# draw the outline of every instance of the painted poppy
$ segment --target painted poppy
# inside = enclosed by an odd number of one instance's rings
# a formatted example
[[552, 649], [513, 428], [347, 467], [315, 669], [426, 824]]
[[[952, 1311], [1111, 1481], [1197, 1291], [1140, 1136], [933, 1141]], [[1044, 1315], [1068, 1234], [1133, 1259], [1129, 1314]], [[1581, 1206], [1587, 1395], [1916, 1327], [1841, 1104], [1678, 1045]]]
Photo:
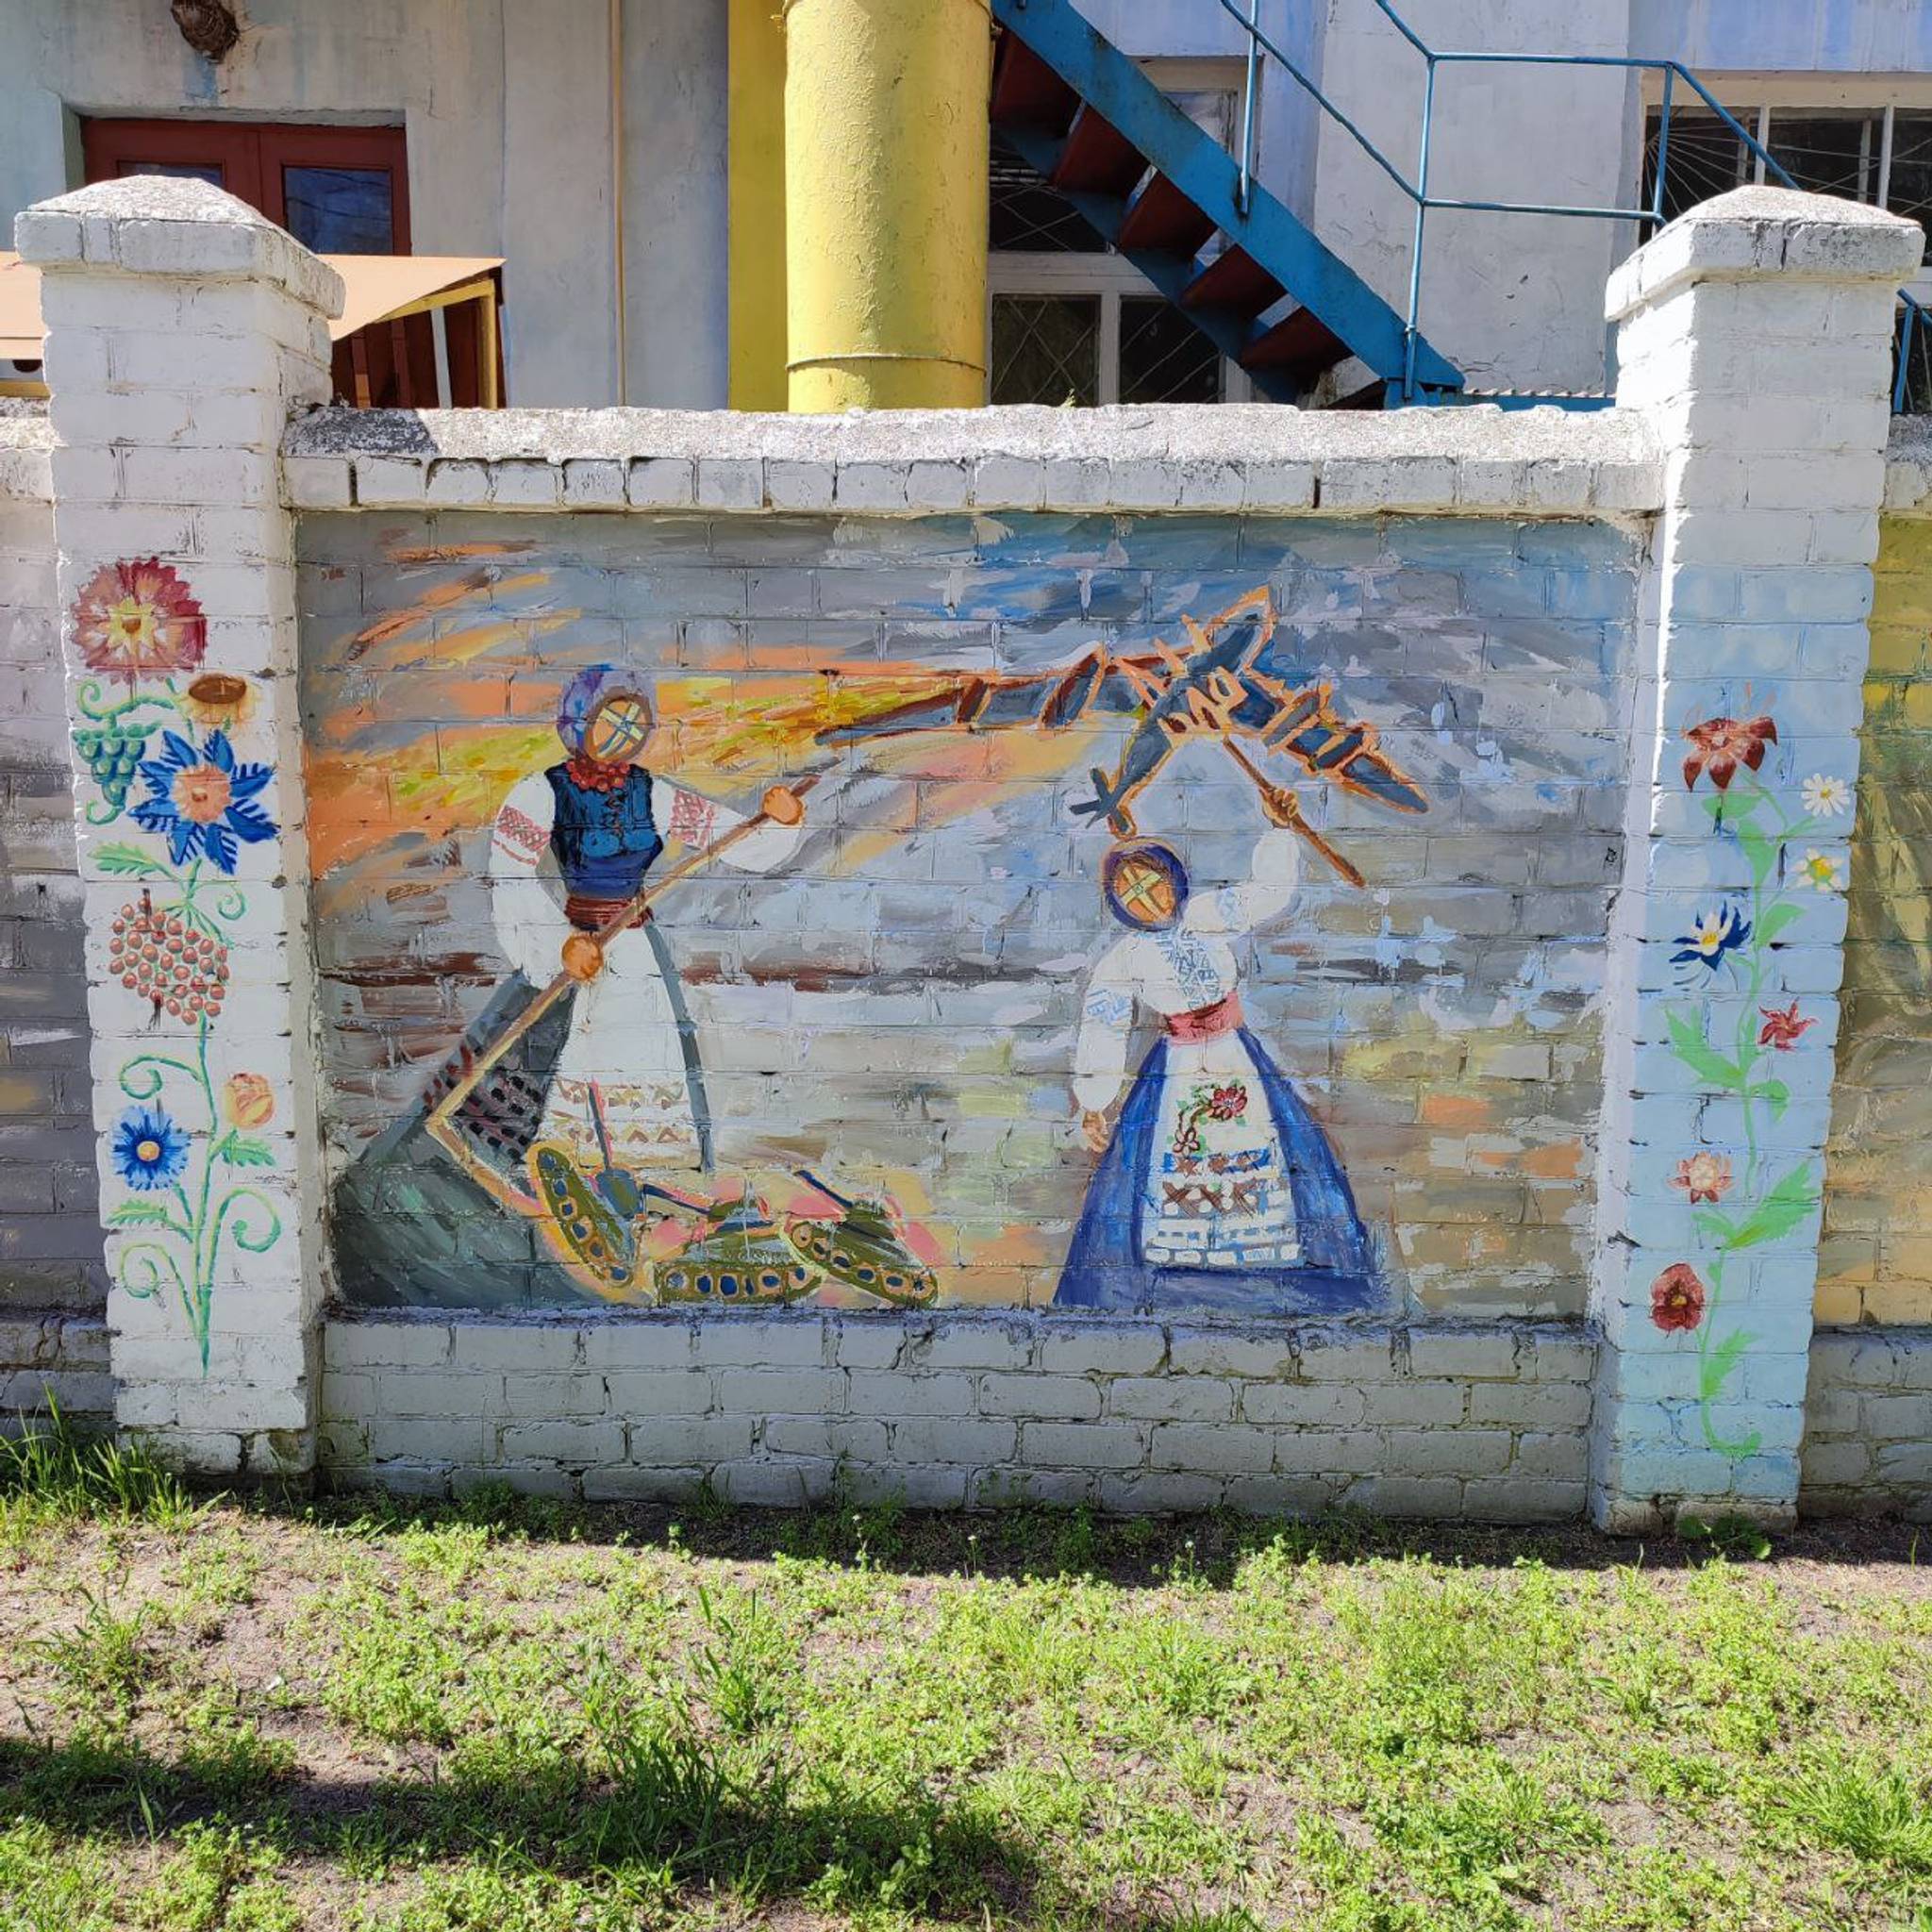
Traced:
[[1704, 1317], [1707, 1291], [1690, 1265], [1679, 1261], [1663, 1270], [1652, 1286], [1652, 1320], [1657, 1328], [1666, 1332], [1688, 1332], [1696, 1329]]
[[165, 676], [199, 665], [206, 652], [206, 624], [202, 609], [175, 570], [152, 558], [104, 565], [82, 586], [74, 608], [75, 638], [83, 659], [92, 671], [125, 679], [131, 688], [140, 676]]
[[1685, 1190], [1691, 1204], [1702, 1202], [1715, 1203], [1730, 1189], [1733, 1179], [1732, 1163], [1726, 1156], [1701, 1151], [1679, 1161], [1672, 1185]]

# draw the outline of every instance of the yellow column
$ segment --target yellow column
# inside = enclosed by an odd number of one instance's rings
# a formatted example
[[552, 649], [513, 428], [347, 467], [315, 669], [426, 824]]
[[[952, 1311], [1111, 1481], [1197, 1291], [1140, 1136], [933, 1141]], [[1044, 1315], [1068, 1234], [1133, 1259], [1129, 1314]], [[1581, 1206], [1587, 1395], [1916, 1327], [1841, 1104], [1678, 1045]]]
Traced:
[[785, 0], [786, 66], [784, 126], [790, 408], [794, 411], [980, 406], [985, 400], [988, 158], [991, 27], [988, 0]]
[[728, 151], [729, 404], [734, 409], [782, 410], [787, 407], [785, 185], [785, 40], [777, 0], [728, 0]]

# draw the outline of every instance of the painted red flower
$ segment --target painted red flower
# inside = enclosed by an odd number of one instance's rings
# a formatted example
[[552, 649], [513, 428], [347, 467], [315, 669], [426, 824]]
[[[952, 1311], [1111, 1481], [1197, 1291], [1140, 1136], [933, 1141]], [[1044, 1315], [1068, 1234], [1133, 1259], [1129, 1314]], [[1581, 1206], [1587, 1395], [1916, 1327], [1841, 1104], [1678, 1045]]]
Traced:
[[1768, 744], [1778, 741], [1774, 720], [1768, 715], [1743, 722], [1726, 718], [1712, 719], [1689, 728], [1684, 735], [1692, 748], [1682, 766], [1687, 788], [1693, 789], [1699, 775], [1707, 772], [1714, 786], [1721, 791], [1726, 790], [1740, 764], [1755, 772], [1762, 765]]
[[98, 673], [125, 679], [130, 688], [140, 676], [162, 676], [199, 665], [207, 650], [206, 623], [201, 608], [177, 572], [152, 558], [102, 566], [80, 591], [74, 610], [76, 641], [86, 664]]
[[1227, 1121], [1236, 1119], [1245, 1112], [1248, 1102], [1247, 1089], [1241, 1083], [1236, 1082], [1213, 1088], [1207, 1108], [1208, 1115], [1215, 1120]]
[[1685, 1190], [1691, 1205], [1701, 1202], [1716, 1203], [1730, 1189], [1733, 1179], [1732, 1164], [1727, 1157], [1708, 1152], [1700, 1152], [1679, 1161], [1672, 1184]]
[[1692, 1331], [1700, 1324], [1706, 1309], [1707, 1289], [1693, 1269], [1688, 1263], [1678, 1262], [1667, 1267], [1656, 1279], [1651, 1290], [1653, 1323], [1664, 1332]]
[[1760, 1008], [1763, 1023], [1757, 1037], [1759, 1046], [1768, 1045], [1779, 1051], [1789, 1051], [1794, 1048], [1804, 1032], [1818, 1022], [1813, 1017], [1799, 1018], [1798, 1003], [1794, 1000], [1787, 1009]]

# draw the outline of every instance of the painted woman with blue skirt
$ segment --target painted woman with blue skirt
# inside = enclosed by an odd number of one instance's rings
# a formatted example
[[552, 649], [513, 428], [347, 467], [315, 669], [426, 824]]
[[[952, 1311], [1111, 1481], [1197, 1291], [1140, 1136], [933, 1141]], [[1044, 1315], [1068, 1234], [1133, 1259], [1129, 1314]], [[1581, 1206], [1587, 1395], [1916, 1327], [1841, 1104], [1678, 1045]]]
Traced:
[[[1293, 897], [1300, 865], [1296, 832], [1275, 824], [1258, 840], [1248, 882], [1195, 896], [1179, 855], [1158, 841], [1116, 844], [1103, 862], [1102, 895], [1125, 931], [1097, 965], [1086, 988], [1073, 1085], [1088, 1144], [1101, 1156], [1058, 1284], [1055, 1306], [1128, 1312], [1193, 1309], [1253, 1313], [1346, 1312], [1377, 1300], [1371, 1250], [1346, 1179], [1322, 1129], [1242, 1018], [1235, 941], [1281, 915]], [[1158, 1020], [1162, 1031], [1129, 1081], [1126, 1062], [1136, 1013], [1143, 1009]], [[1111, 1128], [1108, 1119], [1124, 1085], [1127, 1096]]]

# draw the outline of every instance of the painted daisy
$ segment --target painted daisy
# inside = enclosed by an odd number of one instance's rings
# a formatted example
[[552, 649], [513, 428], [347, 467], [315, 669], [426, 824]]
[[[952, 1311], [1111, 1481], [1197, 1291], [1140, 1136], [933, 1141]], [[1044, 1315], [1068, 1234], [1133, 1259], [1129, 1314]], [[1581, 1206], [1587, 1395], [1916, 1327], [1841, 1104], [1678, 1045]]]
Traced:
[[1698, 914], [1690, 933], [1677, 937], [1676, 944], [1682, 949], [1671, 956], [1672, 964], [1698, 963], [1714, 972], [1726, 957], [1746, 942], [1752, 930], [1751, 923], [1742, 919], [1738, 908], [1726, 904], [1716, 910]]
[[1842, 778], [1827, 774], [1814, 774], [1804, 781], [1801, 791], [1802, 802], [1807, 812], [1815, 818], [1829, 818], [1840, 815], [1850, 804], [1850, 788]]
[[188, 1161], [190, 1139], [159, 1105], [129, 1108], [117, 1124], [110, 1148], [111, 1161], [119, 1176], [137, 1191], [151, 1192], [169, 1187], [178, 1179]]
[[1807, 853], [1800, 869], [1800, 877], [1820, 891], [1828, 892], [1840, 889], [1843, 883], [1841, 872], [1842, 859], [1836, 855], [1811, 850]]

